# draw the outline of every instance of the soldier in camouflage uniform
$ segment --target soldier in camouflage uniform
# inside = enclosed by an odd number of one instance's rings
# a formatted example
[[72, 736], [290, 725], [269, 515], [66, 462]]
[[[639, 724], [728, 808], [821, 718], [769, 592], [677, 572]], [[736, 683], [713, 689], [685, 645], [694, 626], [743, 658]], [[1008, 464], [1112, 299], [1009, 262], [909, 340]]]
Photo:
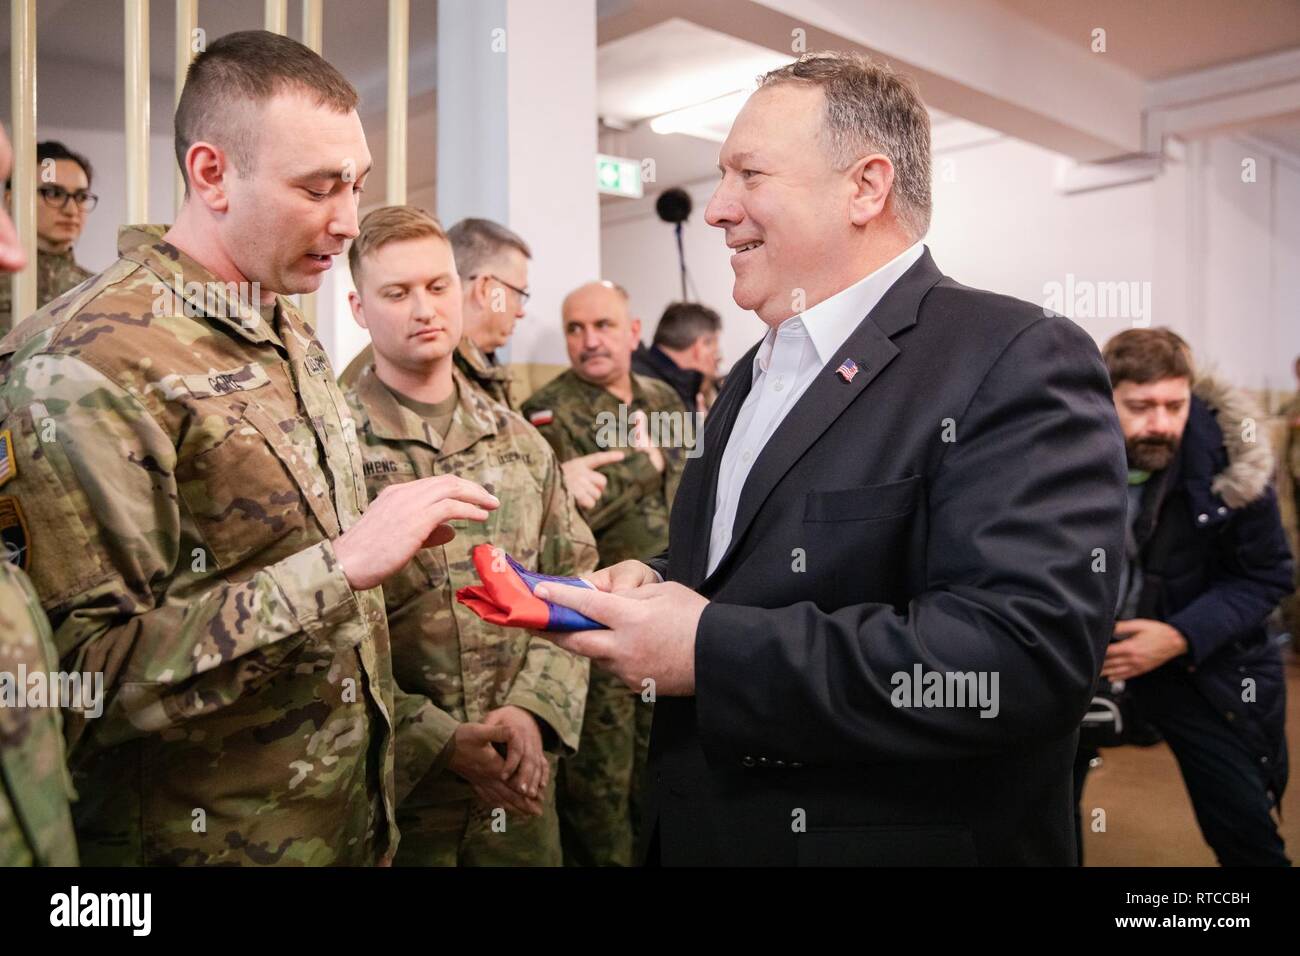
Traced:
[[[43, 309], [0, 344], [0, 430], [12, 433], [15, 469], [6, 486], [32, 534], [25, 563], [54, 627], [55, 643], [67, 669], [102, 674], [106, 701], [97, 721], [65, 713], [71, 765], [81, 798], [73, 814], [85, 864], [364, 864], [389, 862], [397, 848], [396, 804], [435, 764], [433, 706], [395, 691], [380, 583], [428, 541], [447, 539], [439, 526], [452, 517], [485, 519], [492, 497], [440, 478], [368, 508], [355, 427], [315, 333], [276, 290], [307, 291], [316, 287], [329, 258], [317, 254], [356, 234], [355, 192], [370, 166], [352, 89], [332, 67], [298, 43], [261, 30], [230, 34], [209, 45], [191, 66], [175, 122], [190, 191], [176, 226], [124, 229], [116, 265]], [[211, 106], [241, 98], [259, 137], [257, 162], [211, 142], [250, 148]], [[240, 259], [242, 275], [268, 287], [246, 297], [230, 279]], [[275, 129], [306, 130], [314, 149], [304, 149], [303, 136], [274, 139]], [[221, 268], [221, 277], [181, 249], [196, 248]], [[406, 732], [400, 762], [393, 745], [397, 726]], [[280, 178], [310, 183], [312, 192], [282, 184]]]
[[[55, 700], [42, 707], [8, 706], [0, 694], [0, 866], [77, 866], [77, 852], [68, 801], [75, 798], [64, 757], [61, 717]], [[16, 681], [21, 666], [28, 675], [37, 672], [48, 674], [59, 668], [49, 626], [34, 590], [20, 570], [5, 560], [0, 560], [0, 679]], [[24, 693], [21, 683], [16, 692]]]
[[[667, 548], [669, 508], [685, 461], [685, 449], [669, 441], [657, 448], [615, 426], [635, 420], [637, 413], [672, 416], [687, 437], [695, 419], [684, 420], [680, 399], [667, 384], [630, 372], [631, 355], [640, 334], [639, 322], [630, 317], [626, 293], [609, 283], [593, 283], [572, 292], [563, 305], [565, 337], [573, 367], [534, 393], [523, 405], [524, 414], [550, 444], [561, 462], [616, 448], [625, 448], [625, 460], [601, 467], [608, 480], [596, 504], [581, 511], [595, 536], [602, 568], [630, 558], [644, 560]], [[615, 676], [594, 668], [591, 675], [585, 722], [577, 755], [562, 761], [559, 801], [566, 864], [579, 865], [632, 865], [643, 778], [653, 708], [646, 694], [633, 694]]]
[[[95, 206], [97, 198], [89, 192], [94, 175], [89, 160], [56, 141], [42, 141], [36, 147], [39, 180], [36, 207], [37, 218], [36, 295], [35, 305], [38, 309], [91, 276], [91, 272], [76, 264], [72, 246], [84, 229], [85, 217]], [[0, 338], [26, 315], [13, 317], [13, 281], [7, 276], [0, 276]]]
[[[352, 295], [353, 310], [373, 335], [376, 361], [346, 393], [361, 439], [367, 486], [372, 500], [392, 486], [427, 476], [452, 473], [472, 478], [504, 502], [483, 526], [455, 524], [459, 535], [443, 547], [424, 550], [398, 575], [384, 584], [396, 678], [401, 689], [428, 697], [448, 717], [440, 731], [452, 753], [447, 762], [453, 772], [429, 778], [399, 806], [399, 865], [561, 864], [552, 770], [558, 753], [572, 753], [578, 745], [587, 688], [587, 662], [528, 632], [489, 624], [452, 598], [459, 588], [480, 583], [470, 555], [476, 544], [491, 543], [533, 570], [555, 575], [577, 575], [596, 569], [596, 544], [564, 488], [552, 449], [520, 416], [486, 398], [454, 365], [452, 347], [460, 330], [460, 293], [450, 247], [437, 221], [413, 207], [386, 207], [368, 214], [349, 255], [358, 292]], [[546, 783], [529, 792], [540, 815], [511, 812], [460, 775], [461, 725], [482, 722], [492, 727], [504, 709], [521, 710], [547, 751]], [[430, 337], [408, 331], [441, 328]], [[410, 397], [417, 389], [434, 403]]]
[[[36, 260], [37, 298], [37, 309], [66, 292], [94, 274], [76, 264], [71, 250], [61, 253], [55, 253], [38, 250]], [[13, 280], [11, 276], [2, 276], [0, 280], [0, 337], [17, 323], [12, 321], [13, 301]]]
[[[509, 368], [499, 362], [496, 351], [508, 342], [517, 321], [524, 316], [524, 306], [528, 298], [528, 263], [532, 254], [526, 242], [510, 229], [490, 220], [467, 217], [447, 231], [461, 282], [463, 333], [455, 354], [455, 363], [471, 384], [493, 401], [517, 411], [511, 392], [512, 377]], [[373, 346], [368, 346], [348, 365], [339, 380], [346, 388], [356, 384], [363, 369], [374, 363]]]
[[[8, 707], [8, 697], [0, 689], [0, 867], [40, 865], [77, 865], [77, 852], [68, 804], [74, 794], [66, 766], [58, 701], [50, 699], [39, 709]], [[9, 558], [20, 558], [26, 543], [26, 529], [10, 496], [0, 493], [0, 682], [11, 682], [16, 695], [24, 690], [18, 679], [20, 671], [49, 673], [59, 667], [49, 625], [30, 582]], [[23, 267], [24, 256], [12, 224], [4, 210], [0, 208], [0, 273]], [[15, 467], [10, 436], [0, 432], [0, 489], [12, 479]], [[4, 129], [0, 127], [0, 178], [9, 175], [12, 154]]]

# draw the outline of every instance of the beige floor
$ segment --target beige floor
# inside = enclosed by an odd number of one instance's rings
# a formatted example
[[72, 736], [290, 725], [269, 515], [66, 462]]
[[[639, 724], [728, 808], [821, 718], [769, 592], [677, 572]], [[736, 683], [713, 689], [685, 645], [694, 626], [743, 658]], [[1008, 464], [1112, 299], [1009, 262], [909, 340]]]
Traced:
[[[1203, 841], [1174, 758], [1165, 744], [1149, 748], [1120, 748], [1103, 751], [1103, 765], [1090, 773], [1083, 801], [1086, 822], [1093, 807], [1106, 810], [1106, 832], [1085, 832], [1085, 859], [1088, 866], [1215, 866], [1214, 854]], [[1282, 832], [1289, 857], [1300, 863], [1300, 787], [1297, 783], [1300, 759], [1300, 661], [1293, 652], [1287, 652], [1288, 715], [1287, 730], [1292, 779], [1283, 800]]]

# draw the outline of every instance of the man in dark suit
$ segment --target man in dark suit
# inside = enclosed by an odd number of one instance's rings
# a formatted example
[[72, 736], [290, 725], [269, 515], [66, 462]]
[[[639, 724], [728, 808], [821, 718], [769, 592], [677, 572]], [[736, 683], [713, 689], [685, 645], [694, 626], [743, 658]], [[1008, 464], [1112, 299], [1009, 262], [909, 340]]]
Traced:
[[720, 153], [722, 178], [705, 214], [734, 250], [735, 300], [766, 323], [768, 333], [736, 366], [708, 419], [701, 456], [688, 463], [671, 518], [670, 551], [646, 565], [632, 560], [596, 573], [596, 591], [549, 585], [541, 592], [609, 626], [556, 639], [657, 699], [649, 768], [650, 857], [666, 864], [1074, 864], [1071, 788], [1077, 729], [1095, 684], [1111, 630], [1124, 541], [1125, 455], [1104, 366], [1091, 339], [1072, 323], [1027, 303], [961, 286], [941, 273], [922, 244], [930, 212], [929, 119], [911, 83], [858, 55], [814, 54], [768, 75], [740, 113]]

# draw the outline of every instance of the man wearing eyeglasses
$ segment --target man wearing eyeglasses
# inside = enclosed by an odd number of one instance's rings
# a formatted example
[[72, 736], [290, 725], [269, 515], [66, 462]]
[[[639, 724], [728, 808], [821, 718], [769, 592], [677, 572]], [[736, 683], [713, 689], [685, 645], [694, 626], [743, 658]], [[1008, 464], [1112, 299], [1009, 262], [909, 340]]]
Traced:
[[[89, 161], [56, 140], [37, 143], [38, 178], [37, 225], [37, 309], [93, 275], [75, 262], [72, 248], [84, 229], [87, 214], [97, 205], [97, 197], [90, 190], [93, 174]], [[12, 317], [12, 279], [6, 275], [0, 283], [0, 336], [26, 316]], [[6, 181], [6, 204], [11, 205], [10, 182]]]
[[487, 219], [467, 218], [455, 224], [448, 232], [464, 291], [463, 306], [464, 334], [456, 356], [456, 365], [495, 400], [517, 411], [509, 395], [510, 372], [500, 362], [496, 352], [508, 342], [518, 321], [524, 316], [529, 294], [527, 289], [531, 251], [523, 239], [507, 227]]
[[[486, 397], [518, 412], [510, 394], [511, 374], [495, 353], [510, 339], [517, 321], [523, 317], [530, 294], [527, 289], [531, 251], [525, 240], [507, 227], [487, 219], [465, 218], [447, 230], [463, 291], [462, 313], [464, 322], [464, 333], [455, 356], [455, 364]], [[349, 363], [339, 380], [346, 387], [355, 386], [364, 368], [374, 361], [373, 347], [368, 347]]]

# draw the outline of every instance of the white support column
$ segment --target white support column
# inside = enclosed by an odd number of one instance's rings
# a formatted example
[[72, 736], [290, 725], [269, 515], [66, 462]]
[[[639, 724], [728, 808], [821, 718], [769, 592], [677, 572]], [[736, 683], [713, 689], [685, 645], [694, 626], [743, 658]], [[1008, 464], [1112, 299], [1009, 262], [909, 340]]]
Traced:
[[[302, 0], [302, 43], [318, 54], [322, 52], [323, 20], [323, 7], [322, 0]], [[307, 293], [298, 295], [298, 308], [305, 322], [313, 328], [317, 328], [317, 293]]]
[[270, 32], [282, 35], [287, 35], [288, 16], [287, 0], [265, 0], [264, 7], [264, 28]]
[[[176, 0], [174, 106], [178, 106], [183, 90], [188, 68], [195, 55], [194, 31], [198, 24], [198, 0]], [[173, 222], [179, 213], [184, 200], [185, 190], [184, 174], [178, 168], [175, 173], [174, 211]]]
[[125, 28], [124, 58], [125, 76], [125, 124], [127, 191], [127, 222], [133, 224], [148, 223], [150, 95], [149, 50], [149, 0], [124, 0]]
[[498, 220], [520, 234], [532, 248], [529, 315], [517, 325], [508, 356], [511, 361], [568, 364], [558, 315], [562, 297], [579, 284], [600, 277], [599, 207], [594, 168], [596, 148], [596, 0], [568, 0], [561, 4], [541, 4], [528, 0], [440, 0], [438, 10], [438, 215], [448, 228], [466, 215]]
[[305, 46], [317, 53], [322, 52], [323, 18], [322, 0], [302, 0], [302, 12], [303, 36], [302, 41]]
[[407, 137], [409, 50], [409, 0], [388, 0], [388, 85], [387, 90], [386, 201], [390, 206], [406, 203], [407, 177]]
[[12, 323], [16, 325], [36, 309], [36, 227], [37, 177], [35, 143], [36, 117], [36, 21], [35, 0], [11, 0], [11, 137], [14, 156], [12, 174], [12, 213], [19, 241], [26, 253], [27, 263], [23, 270], [13, 276]]

